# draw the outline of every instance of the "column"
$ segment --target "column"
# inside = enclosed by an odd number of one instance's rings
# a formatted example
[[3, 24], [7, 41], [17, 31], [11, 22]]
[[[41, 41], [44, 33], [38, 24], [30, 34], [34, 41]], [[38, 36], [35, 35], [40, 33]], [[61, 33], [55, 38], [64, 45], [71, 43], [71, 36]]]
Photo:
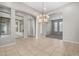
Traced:
[[35, 36], [35, 21], [37, 20], [33, 19], [33, 36]]
[[18, 21], [18, 33], [20, 33], [20, 21], [18, 19], [17, 23]]
[[28, 17], [24, 15], [24, 38], [27, 38], [28, 32]]
[[40, 26], [40, 37], [44, 36], [43, 35], [43, 23], [41, 21]]
[[11, 41], [15, 41], [16, 37], [15, 38], [16, 34], [16, 28], [15, 17], [15, 10], [11, 8]]
[[38, 29], [39, 28], [38, 25], [39, 27], [38, 18], [37, 16], [36, 23], [36, 38], [37, 40], [39, 38], [39, 34]]

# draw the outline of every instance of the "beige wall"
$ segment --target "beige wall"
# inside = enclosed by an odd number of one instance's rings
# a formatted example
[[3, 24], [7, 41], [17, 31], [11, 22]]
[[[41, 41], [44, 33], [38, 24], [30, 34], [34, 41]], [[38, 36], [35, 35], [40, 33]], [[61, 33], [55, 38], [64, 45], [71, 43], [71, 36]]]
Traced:
[[69, 7], [64, 8], [63, 13], [63, 21], [64, 19], [63, 23], [64, 21], [64, 26], [63, 31], [64, 29], [63, 34], [63, 39], [66, 40], [73, 41], [77, 41], [75, 42], [79, 41], [79, 3], [72, 3], [74, 4], [67, 6]]
[[[56, 15], [58, 15], [57, 13], [61, 13], [62, 18], [63, 16], [63, 27], [64, 25], [63, 30], [63, 40], [68, 41], [79, 42], [79, 3], [72, 3], [66, 6], [64, 6], [58, 10], [58, 9], [52, 12]], [[60, 15], [59, 15], [59, 16], [60, 16]]]

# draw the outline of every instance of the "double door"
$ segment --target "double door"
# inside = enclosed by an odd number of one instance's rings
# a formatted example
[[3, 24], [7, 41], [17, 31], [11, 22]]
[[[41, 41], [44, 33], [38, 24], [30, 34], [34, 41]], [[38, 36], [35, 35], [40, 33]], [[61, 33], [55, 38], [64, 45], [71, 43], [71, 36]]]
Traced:
[[62, 37], [63, 31], [63, 20], [62, 19], [58, 19], [56, 20], [52, 20], [52, 29], [51, 34], [53, 35]]

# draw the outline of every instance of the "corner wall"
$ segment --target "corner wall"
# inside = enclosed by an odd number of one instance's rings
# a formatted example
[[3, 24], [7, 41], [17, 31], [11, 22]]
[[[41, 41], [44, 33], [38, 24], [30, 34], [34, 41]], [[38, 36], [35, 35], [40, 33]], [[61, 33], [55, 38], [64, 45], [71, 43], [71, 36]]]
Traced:
[[64, 20], [63, 19], [64, 24], [63, 27], [64, 25], [63, 32], [63, 40], [68, 41], [79, 42], [79, 3], [72, 3], [74, 4], [67, 6], [69, 7], [64, 8], [63, 13], [63, 18]]
[[64, 6], [61, 8], [52, 12], [55, 14], [56, 14], [60, 12], [63, 13], [61, 15], [63, 18], [63, 40], [65, 41], [78, 42], [79, 42], [79, 3], [77, 1], [76, 3], [72, 3], [66, 6]]

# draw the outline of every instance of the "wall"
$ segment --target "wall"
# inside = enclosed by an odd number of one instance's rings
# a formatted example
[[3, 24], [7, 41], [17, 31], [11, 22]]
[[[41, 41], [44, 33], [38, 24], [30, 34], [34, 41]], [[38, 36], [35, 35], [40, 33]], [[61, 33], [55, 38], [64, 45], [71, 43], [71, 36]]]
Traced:
[[[5, 8], [1, 6], [0, 7], [0, 17], [4, 17], [9, 18], [10, 21], [10, 15], [9, 12], [10, 14], [10, 9], [9, 8]], [[4, 45], [10, 42], [11, 41], [10, 37], [10, 33], [6, 35], [1, 35], [0, 40], [0, 46], [3, 45]], [[10, 32], [11, 32], [9, 28], [8, 27], [9, 31]], [[7, 19], [6, 18], [6, 20], [7, 20]], [[10, 24], [9, 25], [10, 27]]]
[[79, 42], [79, 3], [70, 3], [72, 4], [67, 4], [69, 5], [64, 6], [61, 8], [54, 11], [53, 10], [54, 15], [56, 13], [57, 16], [58, 14], [57, 13], [61, 12], [63, 14], [61, 14], [63, 18], [63, 40], [67, 41], [78, 42]]
[[63, 23], [64, 21], [64, 26], [63, 31], [64, 29], [63, 34], [63, 39], [65, 40], [78, 42], [79, 40], [79, 25], [78, 27], [79, 23], [79, 3], [72, 3], [74, 4], [67, 6], [69, 7], [64, 8], [63, 13], [64, 20]]
[[1, 17], [5, 17], [10, 18], [10, 9], [2, 6], [0, 6], [0, 15]]
[[[8, 44], [17, 41], [15, 39], [16, 39], [16, 25], [15, 24], [17, 24], [15, 22], [16, 17], [16, 18], [21, 20], [21, 19], [24, 19], [24, 38], [27, 38], [28, 35], [28, 36], [30, 31], [29, 30], [31, 29], [29, 28], [29, 23], [31, 26], [33, 26], [33, 35], [35, 36], [35, 27], [36, 25], [35, 25], [35, 17], [31, 15], [29, 15], [30, 14], [24, 13], [24, 12], [19, 12], [17, 13], [18, 10], [17, 11], [14, 9], [12, 8], [9, 10], [7, 9], [7, 7], [4, 7], [4, 8], [3, 7], [1, 8], [0, 11], [3, 11], [0, 13], [0, 16], [7, 17], [7, 18], [11, 18], [11, 23], [10, 24], [11, 24], [11, 28], [10, 28], [11, 30], [10, 31], [11, 32], [10, 35], [5, 35], [6, 36], [0, 37], [0, 46]], [[31, 18], [32, 24], [28, 22]], [[23, 17], [19, 17], [15, 15], [18, 15]], [[2, 12], [4, 12], [3, 14]], [[11, 13], [9, 14], [9, 13]], [[1, 7], [1, 6], [0, 6]], [[3, 9], [2, 8], [3, 8]], [[8, 13], [8, 14], [7, 13]], [[32, 27], [31, 28], [32, 28]]]
[[[23, 17], [24, 23], [24, 38], [26, 38], [30, 35], [36, 36], [35, 35], [35, 25], [36, 27], [35, 22], [35, 17], [26, 13], [20, 12], [21, 11], [16, 11], [16, 15], [18, 15], [22, 17]], [[21, 19], [20, 17], [19, 19]]]

